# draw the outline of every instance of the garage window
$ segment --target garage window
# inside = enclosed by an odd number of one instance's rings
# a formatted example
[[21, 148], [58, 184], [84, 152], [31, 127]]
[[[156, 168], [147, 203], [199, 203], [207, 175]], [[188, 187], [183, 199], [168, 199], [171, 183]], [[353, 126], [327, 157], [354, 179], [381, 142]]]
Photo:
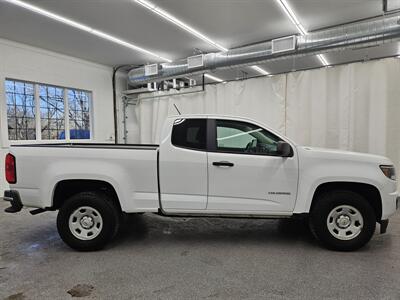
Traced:
[[63, 92], [64, 92], [62, 88], [44, 85], [39, 85], [40, 111], [41, 135], [42, 139], [49, 140], [60, 139], [60, 138], [65, 130], [65, 120], [64, 97]]
[[36, 117], [35, 108], [34, 89], [34, 85], [26, 82], [12, 81], [7, 80], [5, 87], [7, 111], [8, 130], [9, 140], [36, 140]]
[[67, 95], [68, 99], [69, 111], [69, 125], [72, 139], [81, 139], [90, 138], [90, 109], [89, 111], [91, 95], [89, 92], [78, 90], [68, 89]]
[[8, 134], [10, 140], [14, 141], [21, 140], [41, 141], [39, 140], [60, 140], [91, 139], [91, 104], [92, 96], [91, 92], [81, 90], [15, 80], [7, 79], [5, 85], [7, 108]]

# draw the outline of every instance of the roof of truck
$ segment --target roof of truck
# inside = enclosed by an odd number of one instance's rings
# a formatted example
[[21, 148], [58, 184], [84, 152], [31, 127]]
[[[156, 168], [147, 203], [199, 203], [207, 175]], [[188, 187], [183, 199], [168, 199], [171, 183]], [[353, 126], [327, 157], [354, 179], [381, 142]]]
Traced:
[[285, 136], [277, 130], [273, 129], [269, 126], [263, 123], [256, 120], [250, 118], [237, 116], [233, 115], [211, 114], [182, 114], [180, 115], [174, 115], [168, 116], [168, 119], [173, 119], [180, 118], [178, 119], [200, 118], [205, 118], [220, 119], [237, 120], [252, 123], [268, 130], [284, 139], [289, 141], [295, 145], [297, 144], [289, 138]]
[[255, 120], [250, 118], [232, 115], [213, 114], [182, 114], [180, 115], [174, 115], [167, 117], [170, 118], [215, 118], [234, 119], [247, 120], [255, 122], [258, 122]]
[[244, 121], [257, 124], [264, 127], [269, 128], [271, 128], [270, 127], [263, 123], [256, 120], [250, 118], [232, 115], [212, 114], [183, 114], [179, 115], [174, 115], [167, 117], [171, 119], [181, 118], [179, 119], [199, 118], [203, 118], [222, 119], [237, 120]]

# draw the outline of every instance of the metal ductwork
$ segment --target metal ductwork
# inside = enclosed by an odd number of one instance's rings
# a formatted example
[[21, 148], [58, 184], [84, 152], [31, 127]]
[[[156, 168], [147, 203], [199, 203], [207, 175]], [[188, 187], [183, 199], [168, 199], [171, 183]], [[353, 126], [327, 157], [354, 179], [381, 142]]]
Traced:
[[390, 16], [386, 16], [362, 22], [338, 26], [311, 32], [304, 36], [293, 36], [294, 43], [292, 48], [286, 50], [274, 51], [272, 45], [276, 40], [269, 41], [234, 49], [224, 52], [211, 53], [203, 55], [202, 66], [189, 68], [188, 59], [182, 59], [169, 63], [164, 63], [158, 64], [157, 74], [151, 75], [146, 75], [145, 67], [135, 68], [129, 71], [128, 76], [129, 83], [134, 86], [142, 85], [153, 82], [203, 73], [210, 70], [235, 67], [243, 65], [250, 65], [266, 62], [272, 60], [288, 58], [294, 56], [318, 54], [320, 53], [342, 49], [381, 44], [388, 40], [400, 39], [400, 14]]

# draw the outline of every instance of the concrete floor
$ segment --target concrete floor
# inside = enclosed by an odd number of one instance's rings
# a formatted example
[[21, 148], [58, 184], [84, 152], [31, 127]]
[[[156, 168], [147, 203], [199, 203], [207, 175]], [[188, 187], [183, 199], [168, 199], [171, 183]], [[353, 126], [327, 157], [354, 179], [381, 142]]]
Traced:
[[[199, 298], [222, 299], [366, 299], [400, 299], [400, 214], [392, 218], [387, 235], [375, 234], [369, 245], [360, 251], [351, 253], [333, 252], [320, 248], [300, 222], [288, 220], [188, 219], [169, 219], [147, 214], [131, 218], [117, 239], [104, 251], [89, 253], [75, 252], [63, 244], [56, 231], [55, 212], [32, 216], [26, 210], [16, 215], [0, 213], [0, 299], [72, 299], [69, 293], [79, 296], [89, 295], [83, 299], [128, 299], [139, 298], [182, 299]], [[6, 203], [0, 203], [1, 212], [6, 207]]]

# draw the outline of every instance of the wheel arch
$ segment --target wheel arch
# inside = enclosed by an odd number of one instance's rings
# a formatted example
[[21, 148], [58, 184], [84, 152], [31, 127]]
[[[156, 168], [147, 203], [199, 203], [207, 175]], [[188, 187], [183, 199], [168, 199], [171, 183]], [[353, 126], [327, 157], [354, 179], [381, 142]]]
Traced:
[[376, 216], [378, 222], [381, 221], [382, 215], [382, 200], [381, 195], [377, 187], [371, 184], [366, 183], [354, 182], [326, 182], [319, 185], [315, 190], [311, 202], [310, 213], [318, 200], [320, 195], [336, 190], [345, 190], [354, 192], [359, 194], [364, 197], [373, 208], [375, 212]]
[[66, 200], [76, 194], [81, 192], [96, 191], [101, 191], [108, 195], [110, 200], [111, 200], [117, 209], [121, 212], [122, 210], [119, 197], [116, 190], [112, 184], [108, 182], [103, 180], [85, 179], [65, 179], [60, 181], [55, 185], [52, 195], [52, 204], [51, 209], [56, 210], [60, 208], [64, 202]]

